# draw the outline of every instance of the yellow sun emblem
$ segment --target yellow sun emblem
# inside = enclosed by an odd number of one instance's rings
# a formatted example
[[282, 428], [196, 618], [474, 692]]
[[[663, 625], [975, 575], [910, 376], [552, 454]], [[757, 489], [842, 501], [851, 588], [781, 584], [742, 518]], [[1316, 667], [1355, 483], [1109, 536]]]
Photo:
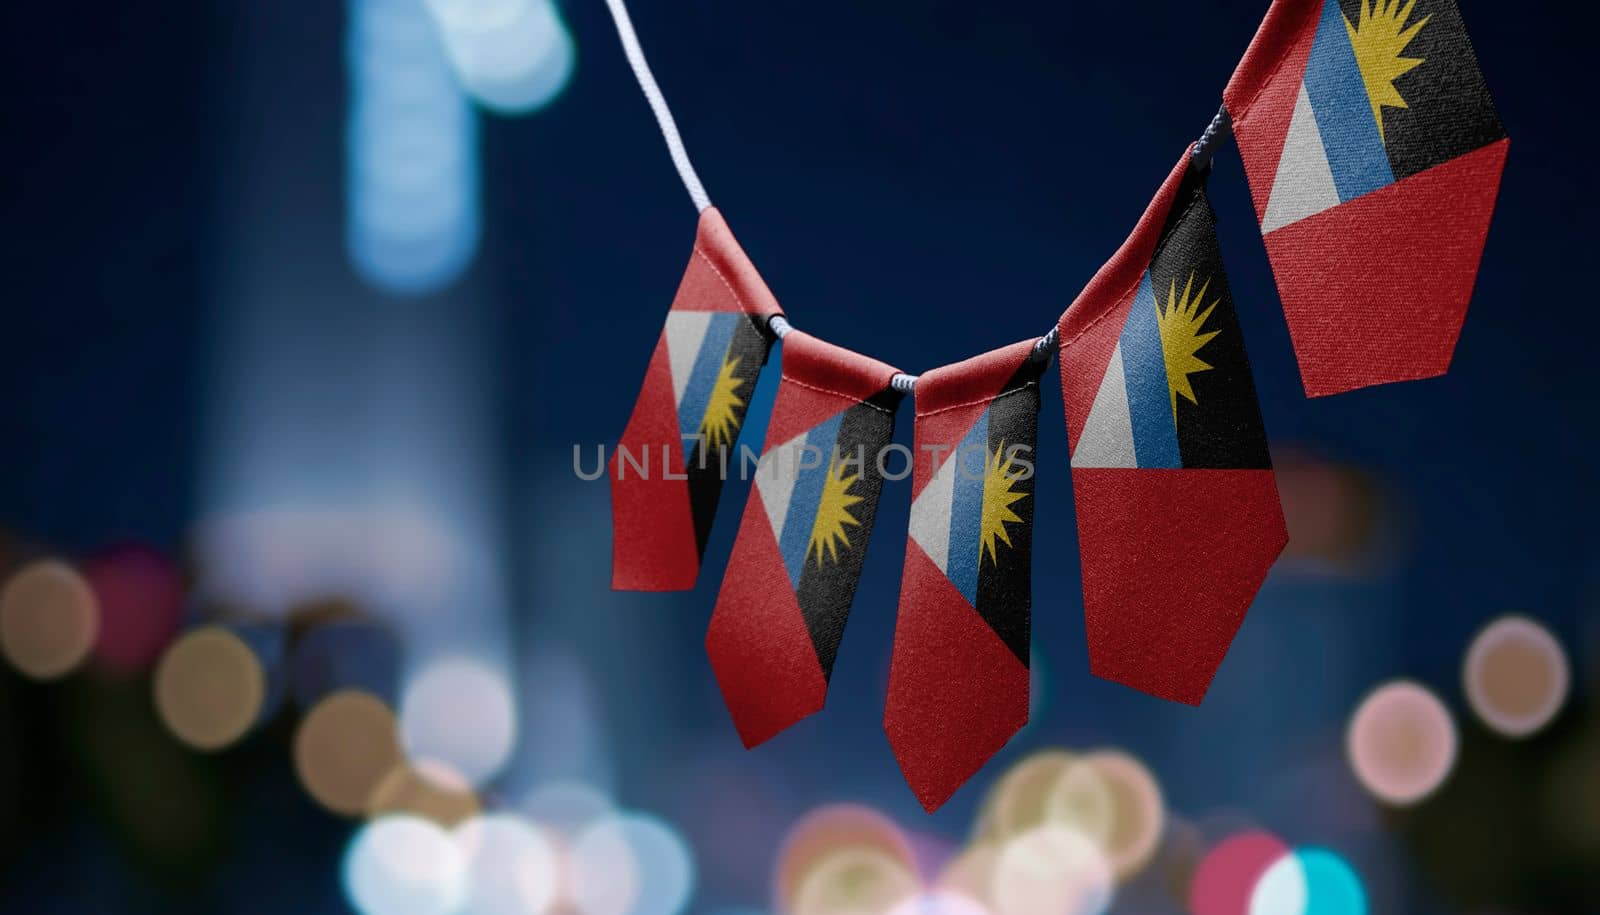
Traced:
[[986, 464], [983, 486], [980, 562], [985, 554], [997, 565], [996, 540], [1012, 546], [1005, 523], [1022, 523], [1023, 519], [1012, 510], [1012, 504], [1027, 497], [1028, 493], [1015, 491], [1013, 487], [1019, 480], [1017, 474], [1012, 471], [1013, 458], [1006, 454], [1006, 447], [1003, 439]]
[[1197, 292], [1192, 289], [1195, 275], [1191, 272], [1181, 297], [1177, 293], [1175, 276], [1171, 281], [1165, 306], [1157, 299], [1157, 319], [1174, 418], [1176, 422], [1176, 403], [1180, 394], [1192, 403], [1198, 403], [1188, 376], [1212, 369], [1211, 365], [1198, 357], [1198, 351], [1221, 331], [1203, 331], [1204, 325], [1220, 299], [1214, 299], [1203, 311], [1199, 310], [1209, 286], [1208, 277]]
[[1408, 108], [1407, 103], [1393, 84], [1396, 80], [1424, 62], [1421, 58], [1402, 57], [1406, 48], [1431, 17], [1431, 13], [1408, 26], [1407, 22], [1417, 0], [1408, 0], [1401, 6], [1402, 0], [1360, 0], [1358, 21], [1353, 23], [1345, 17], [1345, 24], [1381, 139], [1385, 136], [1381, 107]]
[[824, 550], [828, 553], [830, 559], [837, 564], [839, 547], [849, 548], [850, 544], [846, 526], [859, 526], [860, 522], [850, 513], [849, 508], [862, 501], [864, 497], [851, 494], [849, 490], [859, 478], [859, 474], [844, 475], [845, 466], [836, 451], [831, 460], [825, 479], [807, 550], [807, 559], [815, 554], [818, 567], [822, 565]]
[[736, 377], [734, 373], [740, 361], [740, 357], [732, 357], [725, 361], [720, 371], [707, 405], [700, 432], [707, 449], [718, 448], [732, 444], [737, 434], [741, 420], [740, 409], [744, 407], [746, 402], [737, 396], [738, 389], [745, 384], [744, 380]]

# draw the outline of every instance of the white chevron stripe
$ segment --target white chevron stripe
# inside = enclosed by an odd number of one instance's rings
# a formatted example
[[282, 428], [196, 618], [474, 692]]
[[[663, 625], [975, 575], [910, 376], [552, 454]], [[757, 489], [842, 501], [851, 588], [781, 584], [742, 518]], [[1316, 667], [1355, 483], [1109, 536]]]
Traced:
[[1071, 460], [1072, 467], [1101, 468], [1137, 468], [1121, 346], [1119, 341], [1114, 350]]
[[1261, 226], [1263, 234], [1338, 205], [1340, 200], [1314, 113], [1306, 88], [1303, 82], [1298, 94], [1289, 129]]
[[673, 310], [668, 313], [665, 329], [674, 394], [674, 404], [681, 404], [690, 377], [713, 315], [713, 312], [682, 311]]
[[937, 469], [927, 485], [914, 501], [910, 511], [909, 532], [911, 539], [917, 543], [941, 571], [947, 573], [950, 529], [954, 487], [954, 472], [958, 462], [952, 453], [942, 453], [944, 461]]
[[759, 463], [755, 481], [776, 540], [781, 540], [786, 520], [799, 472], [799, 464], [810, 429], [794, 438], [773, 448], [763, 455]]

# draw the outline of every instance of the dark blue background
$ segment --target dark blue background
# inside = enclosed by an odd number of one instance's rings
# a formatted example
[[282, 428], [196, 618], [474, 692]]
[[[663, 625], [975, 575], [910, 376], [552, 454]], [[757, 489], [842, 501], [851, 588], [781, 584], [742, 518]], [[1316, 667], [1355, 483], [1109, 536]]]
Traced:
[[[1365, 469], [1383, 485], [1402, 533], [1383, 573], [1354, 582], [1271, 579], [1203, 709], [1175, 708], [1087, 676], [1060, 391], [1045, 387], [1035, 545], [1035, 641], [1049, 696], [1037, 721], [1007, 754], [1055, 743], [1128, 746], [1152, 764], [1177, 810], [1247, 809], [1293, 841], [1320, 841], [1318, 821], [1266, 798], [1266, 780], [1296, 758], [1336, 751], [1350, 704], [1379, 680], [1404, 674], [1456, 698], [1460, 652], [1484, 620], [1513, 609], [1539, 616], [1572, 646], [1592, 637], [1596, 573], [1595, 214], [1589, 5], [1461, 3], [1513, 146], [1471, 310], [1448, 377], [1316, 400], [1304, 398], [1236, 152], [1220, 153], [1210, 191], [1272, 441]], [[682, 2], [638, 3], [633, 16], [707, 188], [797, 327], [915, 372], [1043, 332], [1125, 235], [1172, 164], [1205, 125], [1265, 3]], [[275, 246], [276, 264], [379, 323], [393, 307], [350, 272], [342, 243], [343, 11], [337, 3], [178, 2], [75, 9], [16, 2], [0, 8], [5, 242], [0, 248], [0, 524], [73, 551], [131, 537], [179, 549], [198, 510], [208, 323], [229, 306], [216, 277], [242, 236]], [[791, 816], [824, 799], [868, 800], [918, 828], [962, 835], [982, 789], [971, 786], [929, 821], [902, 785], [878, 726], [909, 498], [907, 486], [888, 486], [826, 712], [746, 755], [718, 703], [700, 644], [744, 491], [727, 494], [699, 589], [684, 596], [609, 594], [606, 492], [567, 474], [571, 444], [611, 443], [620, 432], [693, 238], [694, 217], [598, 0], [564, 8], [580, 57], [571, 86], [550, 108], [526, 118], [484, 120], [484, 245], [467, 278], [495, 388], [496, 464], [512, 497], [504, 532], [522, 639], [572, 645], [589, 666], [613, 751], [620, 799], [678, 821], [702, 856], [701, 912], [708, 903], [762, 902], [776, 834]], [[281, 826], [244, 841], [263, 868], [292, 870], [332, 907], [337, 827], [310, 812], [256, 811]], [[747, 852], [717, 838], [711, 810], [767, 817]], [[1434, 897], [1396, 851], [1385, 866], [1414, 906]], [[329, 854], [284, 862], [269, 850], [299, 832]], [[234, 873], [216, 891], [238, 912], [271, 909], [230, 889], [255, 878]], [[62, 865], [122, 873], [107, 856]], [[286, 774], [251, 790], [293, 796]]]

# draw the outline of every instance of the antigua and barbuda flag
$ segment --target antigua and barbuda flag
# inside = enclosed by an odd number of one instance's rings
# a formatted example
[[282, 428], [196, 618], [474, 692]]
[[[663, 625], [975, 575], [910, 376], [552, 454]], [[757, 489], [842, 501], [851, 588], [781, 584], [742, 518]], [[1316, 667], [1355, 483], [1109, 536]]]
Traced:
[[1023, 342], [921, 375], [917, 381], [912, 505], [884, 722], [885, 731], [909, 786], [929, 813], [939, 807], [1027, 722], [1029, 705], [1030, 578], [1036, 433], [1042, 360], [1034, 358], [1035, 340]]
[[822, 708], [836, 653], [850, 609], [871, 532], [884, 472], [880, 457], [891, 441], [899, 394], [890, 386], [897, 369], [792, 330], [782, 342], [782, 376], [759, 465], [710, 623], [706, 643], [711, 665], [744, 744], [751, 748]]
[[1467, 309], [1495, 202], [1508, 143], [1454, 0], [1276, 0], [1224, 93], [1308, 395], [1326, 395], [1379, 383], [1437, 376], [1447, 371]]
[[734, 462], [735, 445], [752, 391], [773, 343], [767, 321], [782, 310], [714, 207], [701, 214], [694, 249], [650, 362], [639, 398], [609, 465], [614, 528], [612, 588], [619, 590], [667, 591], [693, 588], [725, 478], [724, 467]]
[[1092, 673], [1160, 697], [1191, 704], [1200, 703], [1269, 567], [1286, 544], [1287, 536], [1257, 398], [1201, 175], [1184, 154], [1129, 238], [1065, 312], [1059, 324], [1061, 370], [1080, 546], [1088, 647]]

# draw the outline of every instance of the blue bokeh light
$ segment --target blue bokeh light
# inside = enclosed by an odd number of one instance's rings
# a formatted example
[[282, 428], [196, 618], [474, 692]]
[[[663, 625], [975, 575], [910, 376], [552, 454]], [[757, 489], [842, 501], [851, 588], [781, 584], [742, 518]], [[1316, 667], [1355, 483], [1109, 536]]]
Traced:
[[1366, 893], [1359, 877], [1343, 857], [1328, 849], [1317, 847], [1303, 847], [1282, 856], [1265, 872], [1257, 883], [1250, 899], [1249, 915], [1366, 915], [1368, 910]]
[[482, 106], [502, 114], [521, 114], [539, 109], [559, 94], [569, 80], [575, 59], [573, 40], [551, 0], [427, 0], [428, 7], [438, 24], [447, 53], [463, 88]]
[[1366, 915], [1368, 908], [1365, 890], [1359, 877], [1343, 857], [1325, 848], [1309, 847], [1297, 850], [1296, 856], [1305, 872], [1308, 894], [1307, 915]]
[[347, 245], [356, 270], [371, 283], [389, 292], [420, 294], [440, 289], [459, 276], [475, 255], [481, 234], [479, 156], [476, 117], [455, 79], [443, 43], [422, 0], [350, 0], [349, 66], [350, 112], [347, 124]]

